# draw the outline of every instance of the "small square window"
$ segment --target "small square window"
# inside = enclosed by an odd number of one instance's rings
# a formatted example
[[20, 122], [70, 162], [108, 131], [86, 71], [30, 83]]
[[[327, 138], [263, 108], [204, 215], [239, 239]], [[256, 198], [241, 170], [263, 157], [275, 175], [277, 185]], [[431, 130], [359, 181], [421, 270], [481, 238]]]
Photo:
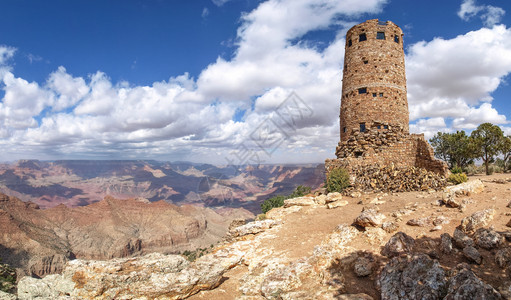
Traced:
[[358, 91], [359, 94], [363, 94], [367, 93], [367, 88], [359, 88]]
[[352, 39], [348, 40], [348, 47], [351, 47], [352, 45], [352, 40], [350, 40]]
[[385, 40], [385, 33], [383, 32], [377, 32], [377, 39], [381, 40]]
[[399, 40], [399, 38], [396, 34], [394, 37], [394, 41], [397, 43], [401, 42]]
[[379, 93], [379, 97], [383, 97], [383, 93]]
[[377, 94], [375, 93], [372, 94], [373, 97], [377, 97]]
[[346, 133], [347, 129], [346, 131], [346, 127], [343, 127], [343, 132]]
[[365, 132], [366, 130], [366, 128], [365, 123], [360, 123], [360, 132]]
[[368, 60], [364, 60], [366, 61], [363, 61], [364, 64], [368, 64]]
[[388, 129], [389, 128], [388, 125], [384, 125], [384, 129]]
[[366, 35], [367, 34], [363, 33], [359, 35], [359, 42], [366, 41], [367, 39]]
[[377, 125], [377, 129], [381, 129], [381, 125]]

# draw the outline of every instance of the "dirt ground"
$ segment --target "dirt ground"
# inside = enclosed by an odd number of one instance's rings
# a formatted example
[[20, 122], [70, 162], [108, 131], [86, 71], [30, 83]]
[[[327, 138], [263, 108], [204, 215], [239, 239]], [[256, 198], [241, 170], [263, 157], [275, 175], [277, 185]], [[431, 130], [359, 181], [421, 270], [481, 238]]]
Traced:
[[[511, 230], [506, 224], [510, 221], [511, 211], [507, 206], [511, 201], [511, 174], [481, 175], [470, 176], [469, 180], [481, 179], [485, 186], [484, 192], [458, 198], [468, 204], [463, 212], [456, 208], [452, 208], [437, 204], [442, 197], [442, 192], [412, 192], [388, 194], [380, 193], [364, 194], [358, 198], [346, 197], [342, 198], [350, 203], [346, 206], [334, 209], [327, 209], [323, 207], [306, 207], [300, 211], [289, 214], [278, 228], [275, 235], [262, 240], [261, 248], [273, 250], [274, 254], [283, 257], [290, 262], [297, 259], [311, 255], [315, 246], [320, 244], [339, 224], [352, 224], [364, 207], [377, 207], [386, 217], [385, 221], [393, 221], [398, 225], [398, 229], [414, 238], [418, 247], [426, 253], [434, 252], [441, 265], [447, 270], [462, 262], [468, 262], [460, 251], [447, 255], [437, 251], [441, 233], [452, 234], [463, 218], [477, 211], [492, 208], [498, 211], [490, 224], [498, 233]], [[249, 271], [245, 265], [239, 265], [227, 272], [224, 281], [214, 290], [201, 292], [188, 299], [234, 299], [242, 294], [238, 291], [239, 279]], [[510, 274], [497, 266], [490, 251], [479, 249], [484, 258], [481, 265], [471, 264], [472, 269], [484, 281], [497, 289], [510, 282]], [[346, 284], [345, 293], [365, 293], [376, 299], [380, 299], [375, 283], [376, 274], [361, 278], [356, 276], [350, 264], [341, 264], [339, 271], [344, 273]], [[348, 245], [358, 250], [370, 252], [376, 257], [382, 267], [388, 259], [380, 255], [381, 248], [395, 232], [392, 232], [375, 240], [362, 235]], [[430, 216], [443, 216], [449, 219], [449, 224], [443, 224], [441, 230], [431, 231], [434, 225], [423, 227], [411, 226], [406, 224], [408, 220]], [[408, 215], [396, 218], [391, 214], [405, 207], [416, 207], [415, 211]], [[506, 246], [511, 246], [507, 240]]]

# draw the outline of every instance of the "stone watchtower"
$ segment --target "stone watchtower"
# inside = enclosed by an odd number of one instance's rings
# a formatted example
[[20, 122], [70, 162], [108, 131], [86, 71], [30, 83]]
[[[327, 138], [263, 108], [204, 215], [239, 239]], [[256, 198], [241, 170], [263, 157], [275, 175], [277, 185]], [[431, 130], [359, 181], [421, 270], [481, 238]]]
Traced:
[[378, 130], [387, 130], [389, 125], [402, 127], [404, 132], [408, 133], [409, 114], [408, 110], [403, 42], [403, 34], [401, 29], [391, 21], [381, 22], [375, 19], [367, 21], [353, 27], [347, 32], [346, 39], [340, 118], [340, 141], [346, 141], [353, 130], [363, 132], [370, 127]]
[[[434, 158], [433, 150], [424, 138], [424, 134], [409, 134], [409, 120], [402, 30], [391, 21], [383, 22], [373, 19], [352, 27], [347, 33], [346, 40], [340, 115], [340, 139], [336, 152], [337, 159], [327, 159], [325, 163], [327, 176], [332, 169], [341, 167], [347, 169], [351, 176], [352, 184], [357, 190], [383, 190], [394, 191], [438, 188], [442, 187], [442, 177], [449, 173], [445, 163]], [[400, 182], [396, 185], [392, 180], [398, 178]], [[382, 183], [382, 176], [387, 181]]]

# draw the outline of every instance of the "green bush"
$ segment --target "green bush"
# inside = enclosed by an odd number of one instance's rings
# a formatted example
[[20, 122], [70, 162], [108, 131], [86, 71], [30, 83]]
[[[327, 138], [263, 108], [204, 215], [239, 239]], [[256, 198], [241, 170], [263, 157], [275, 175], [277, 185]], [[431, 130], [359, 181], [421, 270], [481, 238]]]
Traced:
[[468, 179], [467, 175], [464, 173], [452, 173], [454, 174], [450, 174], [449, 178], [448, 176], [448, 181], [455, 184], [456, 185], [467, 181]]
[[5, 264], [0, 264], [0, 291], [11, 293], [15, 291], [16, 281], [16, 273], [15, 269]]
[[451, 169], [451, 173], [454, 174], [459, 174], [463, 173], [463, 171], [461, 167], [455, 166]]
[[342, 192], [345, 188], [349, 187], [350, 183], [349, 173], [344, 169], [342, 168], [336, 168], [332, 170], [331, 170], [326, 180], [326, 188], [329, 193], [332, 192]]
[[263, 214], [264, 214], [273, 208], [280, 207], [284, 205], [284, 200], [288, 199], [293, 198], [301, 197], [311, 193], [311, 188], [306, 186], [299, 185], [290, 195], [286, 196], [278, 195], [280, 196], [275, 196], [264, 201], [261, 205], [262, 210]]
[[288, 197], [280, 195], [268, 199], [264, 201], [261, 205], [262, 212], [265, 214], [270, 210], [273, 208], [278, 207], [280, 207], [284, 205], [284, 200], [288, 198]]
[[289, 198], [295, 198], [304, 196], [311, 193], [311, 187], [310, 187], [299, 185], [291, 195], [289, 195]]

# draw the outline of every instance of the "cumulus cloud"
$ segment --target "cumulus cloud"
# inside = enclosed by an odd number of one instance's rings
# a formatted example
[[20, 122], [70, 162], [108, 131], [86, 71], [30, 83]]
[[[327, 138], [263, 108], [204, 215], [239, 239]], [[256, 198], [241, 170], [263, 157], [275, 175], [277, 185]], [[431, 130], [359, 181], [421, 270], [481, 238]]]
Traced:
[[[423, 41], [410, 46], [406, 58], [408, 96], [411, 120], [440, 117], [453, 119], [453, 127], [471, 129], [483, 122], [491, 122], [495, 124], [507, 124], [506, 116], [498, 113], [491, 105], [493, 99], [491, 95], [504, 82], [506, 75], [511, 72], [511, 30], [502, 25], [491, 28], [484, 28], [461, 35], [449, 40], [437, 38], [429, 42]], [[421, 128], [428, 131], [423, 125]]]
[[[219, 58], [208, 66], [195, 78], [185, 74], [145, 86], [134, 86], [126, 82], [112, 82], [108, 75], [100, 71], [85, 77], [73, 76], [63, 66], [51, 73], [45, 83], [39, 84], [16, 77], [12, 70], [3, 68], [0, 78], [5, 95], [0, 104], [0, 145], [8, 151], [3, 156], [12, 159], [25, 157], [58, 158], [135, 158], [178, 159], [218, 163], [269, 162], [317, 162], [332, 156], [339, 138], [339, 102], [346, 28], [352, 26], [351, 19], [362, 14], [380, 12], [386, 0], [357, 1], [303, 0], [267, 0], [241, 18], [234, 56], [230, 59]], [[502, 125], [507, 123], [506, 117], [493, 108], [491, 95], [502, 83], [505, 76], [511, 72], [511, 32], [503, 25], [467, 33], [450, 40], [438, 38], [409, 46], [406, 57], [412, 132], [424, 132], [428, 138], [438, 131], [450, 131], [450, 127], [470, 128], [476, 123], [489, 120]], [[308, 32], [322, 29], [337, 30], [337, 37], [320, 47], [309, 41], [295, 42]], [[3, 62], [14, 55], [15, 48], [3, 47], [0, 52]], [[243, 113], [242, 121], [234, 116]]]
[[464, 0], [461, 5], [459, 10], [457, 14], [463, 21], [468, 21], [479, 14], [482, 21], [485, 26], [491, 27], [499, 23], [506, 12], [502, 8], [489, 5], [483, 5], [477, 6], [475, 0]]

